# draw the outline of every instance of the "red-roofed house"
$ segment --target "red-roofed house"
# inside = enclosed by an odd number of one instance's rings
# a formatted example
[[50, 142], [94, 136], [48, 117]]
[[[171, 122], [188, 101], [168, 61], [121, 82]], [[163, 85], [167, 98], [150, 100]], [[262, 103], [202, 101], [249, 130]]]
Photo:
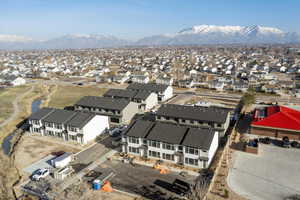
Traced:
[[295, 110], [284, 106], [279, 106], [275, 105], [277, 106], [272, 106], [260, 109], [257, 109], [254, 111], [253, 120], [251, 124], [251, 134], [263, 135], [265, 136], [282, 138], [282, 137], [286, 136], [290, 139], [295, 140], [300, 140], [300, 111]]

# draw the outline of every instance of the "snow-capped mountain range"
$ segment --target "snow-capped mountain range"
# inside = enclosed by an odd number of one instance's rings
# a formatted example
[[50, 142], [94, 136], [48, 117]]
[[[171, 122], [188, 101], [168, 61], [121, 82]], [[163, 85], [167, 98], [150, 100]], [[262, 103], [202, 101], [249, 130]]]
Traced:
[[130, 41], [121, 39], [111, 35], [105, 35], [95, 34], [91, 35], [85, 34], [72, 34], [44, 41], [38, 41], [23, 36], [9, 35], [0, 35], [0, 49], [57, 49], [80, 48], [94, 48], [111, 47], [134, 46], [149, 46], [172, 45], [190, 45], [213, 44], [277, 44], [296, 43], [300, 43], [300, 36], [298, 33], [290, 32], [285, 32], [277, 28], [258, 26], [257, 25], [251, 26], [227, 26], [205, 25], [192, 26], [194, 27], [184, 29], [174, 34], [164, 34], [145, 37], [137, 41]]

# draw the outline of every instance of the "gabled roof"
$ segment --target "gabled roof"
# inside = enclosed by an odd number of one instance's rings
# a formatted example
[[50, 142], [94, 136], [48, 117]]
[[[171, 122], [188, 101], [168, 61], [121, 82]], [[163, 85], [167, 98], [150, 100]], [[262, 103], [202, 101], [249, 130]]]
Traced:
[[184, 126], [163, 122], [154, 122], [142, 120], [138, 120], [129, 125], [127, 130], [124, 135], [131, 137], [143, 138], [148, 140], [152, 140], [171, 144], [175, 144], [187, 146], [207, 150], [209, 150], [214, 136], [217, 133], [213, 129], [201, 128], [192, 128], [188, 126]]
[[129, 100], [123, 99], [117, 99], [105, 97], [89, 96], [84, 96], [86, 97], [82, 97], [79, 101], [74, 104], [78, 106], [83, 106], [90, 107], [108, 109], [113, 110], [117, 110], [122, 111], [130, 102]]
[[230, 110], [222, 108], [216, 107], [208, 107], [192, 106], [188, 106], [173, 104], [164, 104], [158, 109], [157, 114], [157, 115], [164, 116], [194, 120], [210, 122], [223, 123], [226, 121], [229, 111]]
[[209, 150], [210, 147], [215, 133], [212, 129], [206, 129], [190, 128], [183, 141], [182, 144], [183, 145], [185, 146], [196, 147], [200, 149]]
[[69, 120], [76, 115], [77, 112], [73, 111], [65, 110], [56, 109], [48, 115], [43, 119], [45, 122], [56, 123], [60, 124], [61, 123], [65, 123]]
[[31, 114], [28, 118], [30, 120], [40, 120], [47, 116], [56, 109], [52, 108], [42, 108], [37, 111]]
[[157, 122], [155, 126], [153, 127], [152, 131], [148, 134], [147, 139], [152, 140], [164, 142], [174, 144], [180, 144], [184, 136], [188, 129], [189, 128], [177, 125], [165, 123]]
[[300, 112], [296, 110], [283, 106], [272, 106], [267, 108], [267, 117], [261, 120], [252, 122], [252, 126], [266, 127], [273, 128], [283, 129], [294, 130], [300, 131]]
[[102, 96], [107, 97], [120, 98], [129, 99], [138, 99], [145, 100], [149, 97], [151, 93], [150, 91], [142, 90], [136, 90], [118, 89], [110, 89]]
[[127, 89], [132, 90], [145, 90], [159, 92], [163, 92], [170, 86], [163, 84], [149, 83], [145, 84], [139, 83], [131, 83], [127, 88]]
[[125, 133], [125, 135], [135, 137], [141, 138], [145, 138], [148, 134], [150, 130], [154, 125], [154, 122], [142, 120], [138, 120], [140, 121], [135, 121], [131, 124], [130, 124]]
[[132, 90], [116, 89], [110, 89], [102, 96], [107, 97], [112, 97], [127, 98], [133, 98], [136, 94], [137, 92]]
[[89, 113], [77, 112], [75, 116], [73, 116], [70, 120], [65, 123], [67, 125], [74, 127], [82, 128], [83, 127], [95, 116], [95, 114]]

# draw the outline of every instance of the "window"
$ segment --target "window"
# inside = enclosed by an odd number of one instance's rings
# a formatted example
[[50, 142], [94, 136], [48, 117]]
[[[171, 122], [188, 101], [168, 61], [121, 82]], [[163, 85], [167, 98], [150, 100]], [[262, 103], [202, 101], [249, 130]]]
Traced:
[[167, 121], [168, 119], [169, 121], [170, 117], [165, 117]]
[[35, 132], [39, 132], [39, 129], [37, 128], [33, 128], [34, 133]]
[[150, 140], [152, 141], [149, 141], [149, 146], [157, 148], [160, 148], [160, 142], [154, 141]]
[[190, 123], [193, 124], [194, 124], [194, 120], [190, 120]]
[[149, 150], [149, 156], [153, 157], [160, 158], [160, 152], [153, 151]]
[[39, 125], [39, 121], [37, 120], [33, 120], [32, 123], [36, 125]]
[[199, 153], [198, 149], [193, 148], [189, 147], [185, 147], [185, 153], [196, 155], [199, 155]]
[[183, 147], [182, 146], [178, 146], [178, 150], [181, 151], [183, 150]]
[[163, 159], [168, 160], [174, 161], [174, 155], [172, 154], [168, 154], [164, 153], [162, 154], [163, 158]]
[[198, 166], [198, 159], [186, 158], [185, 157], [185, 162], [186, 164]]
[[129, 137], [128, 140], [129, 138], [129, 143], [139, 144], [139, 139], [134, 137]]
[[46, 123], [46, 126], [51, 127], [53, 127], [53, 124], [51, 123]]
[[70, 131], [75, 132], [77, 131], [77, 128], [73, 127], [69, 126], [71, 127], [69, 127]]
[[182, 119], [182, 122], [185, 123], [185, 121], [186, 120]]
[[57, 129], [62, 129], [62, 125], [60, 124], [54, 124], [54, 127]]
[[171, 150], [175, 150], [175, 149], [174, 145], [166, 143], [163, 143], [162, 146], [163, 149]]
[[136, 148], [129, 146], [129, 152], [133, 153], [137, 153], [138, 155], [139, 151], [139, 148]]
[[119, 123], [119, 119], [117, 118], [111, 118], [110, 122], [111, 121], [113, 123]]
[[222, 126], [222, 124], [217, 124], [217, 127], [221, 128]]
[[54, 136], [54, 132], [53, 131], [49, 131], [48, 129], [47, 133], [48, 135], [53, 136]]
[[159, 116], [157, 116], [157, 119], [161, 119], [161, 117]]

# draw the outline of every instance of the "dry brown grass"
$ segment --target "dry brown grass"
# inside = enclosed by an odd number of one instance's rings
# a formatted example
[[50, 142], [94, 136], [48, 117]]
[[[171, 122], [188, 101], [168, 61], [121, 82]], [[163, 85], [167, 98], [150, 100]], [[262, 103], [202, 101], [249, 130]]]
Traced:
[[12, 114], [13, 110], [13, 105], [12, 103], [15, 98], [20, 94], [29, 89], [31, 87], [28, 85], [23, 85], [25, 86], [14, 87], [5, 89], [0, 91], [0, 123], [4, 121], [6, 119]]
[[57, 89], [51, 97], [49, 104], [50, 107], [61, 108], [63, 108], [67, 106], [71, 106], [84, 96], [100, 96], [108, 89], [94, 87], [88, 86], [57, 86]]
[[[0, 172], [0, 199], [15, 199], [13, 188], [13, 185], [21, 178], [18, 171], [14, 164], [14, 152], [11, 157], [8, 157], [3, 154], [1, 149], [0, 156], [0, 161], [1, 165]], [[17, 124], [26, 118], [31, 112], [31, 104], [34, 99], [39, 98], [44, 95], [47, 90], [44, 85], [30, 85], [29, 87], [33, 86], [34, 87], [33, 91], [28, 94], [21, 99], [18, 103], [19, 107], [19, 112], [15, 118], [5, 126], [0, 129], [0, 143], [2, 143], [3, 138], [10, 133], [15, 130]], [[22, 87], [20, 91], [14, 88], [9, 88], [12, 90], [11, 94], [15, 94], [19, 92], [25, 91]], [[13, 97], [10, 97], [12, 102], [14, 100]], [[28, 89], [28, 85], [26, 86], [22, 86], [24, 87]]]

